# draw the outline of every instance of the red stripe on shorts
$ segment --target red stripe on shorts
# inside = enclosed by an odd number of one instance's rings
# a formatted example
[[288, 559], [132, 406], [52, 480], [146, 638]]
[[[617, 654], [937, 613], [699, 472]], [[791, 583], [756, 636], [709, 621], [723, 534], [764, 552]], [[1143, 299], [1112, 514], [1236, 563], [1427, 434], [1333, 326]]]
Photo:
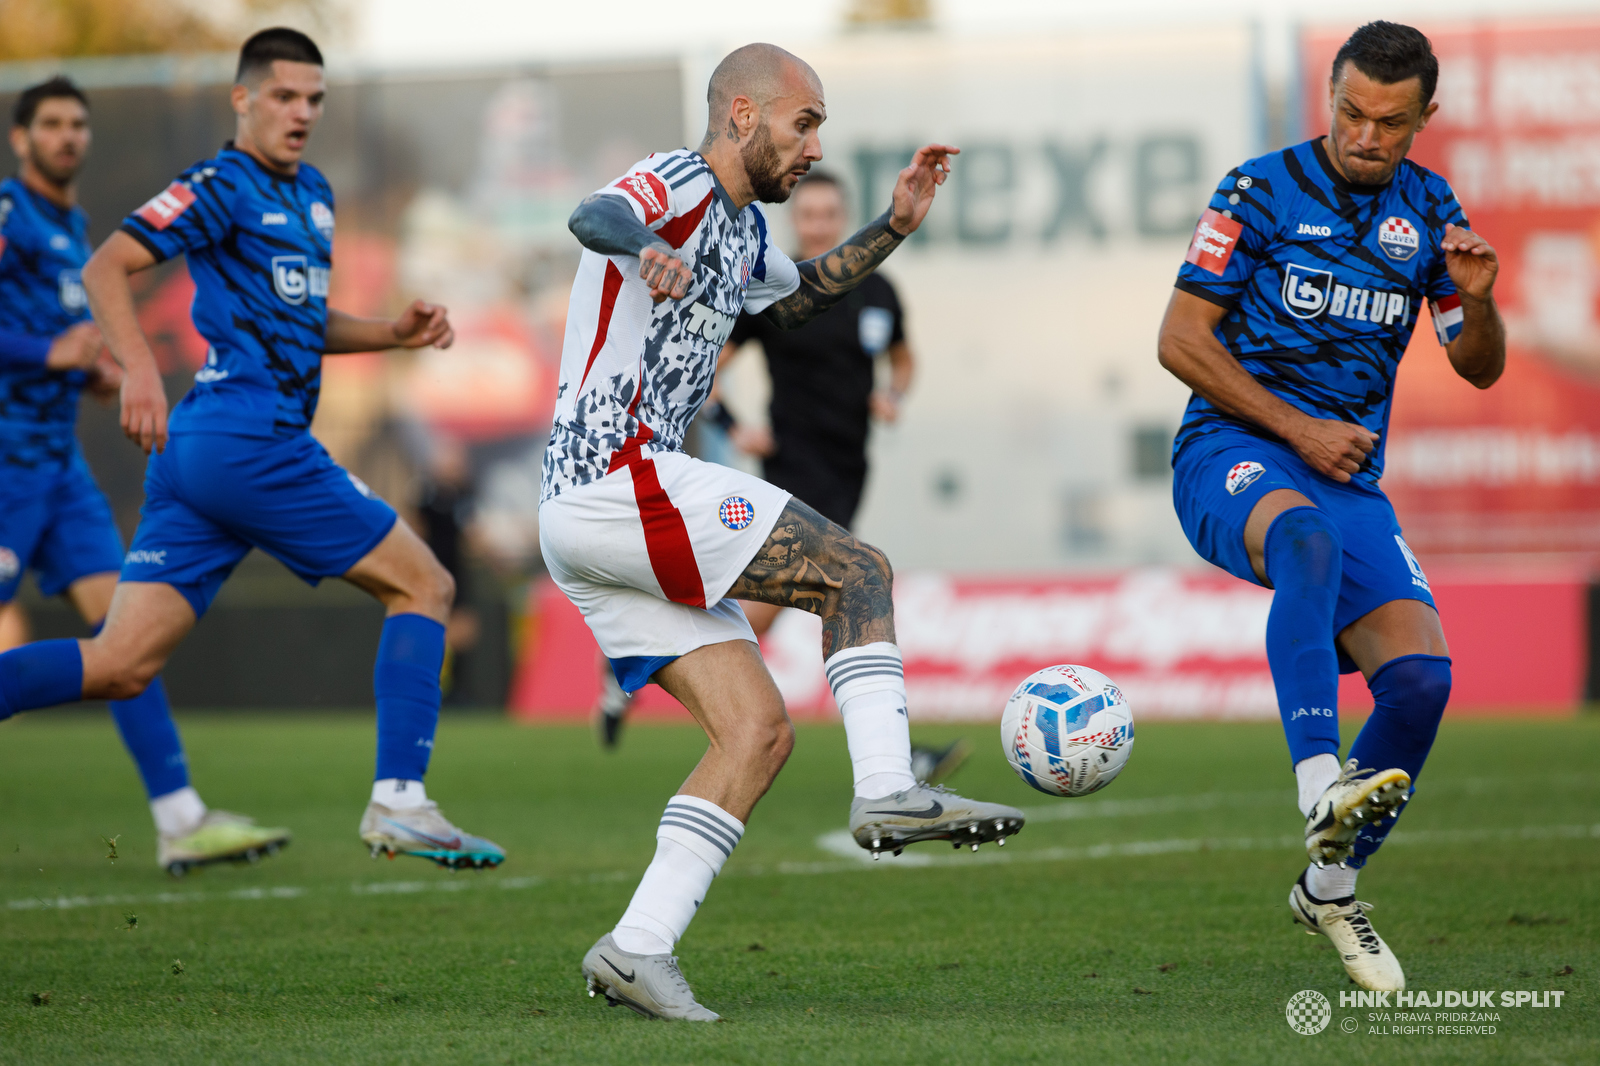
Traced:
[[609, 324], [613, 314], [616, 299], [624, 279], [622, 274], [612, 261], [608, 260], [604, 277], [598, 320], [596, 336], [578, 388], [581, 390], [589, 372], [608, 337]]
[[608, 467], [608, 474], [629, 466], [652, 569], [665, 597], [670, 601], [705, 609], [704, 584], [683, 517], [661, 485], [655, 463], [641, 454], [640, 445], [653, 437], [653, 431], [641, 423], [639, 434], [629, 439], [622, 449], [613, 454]]

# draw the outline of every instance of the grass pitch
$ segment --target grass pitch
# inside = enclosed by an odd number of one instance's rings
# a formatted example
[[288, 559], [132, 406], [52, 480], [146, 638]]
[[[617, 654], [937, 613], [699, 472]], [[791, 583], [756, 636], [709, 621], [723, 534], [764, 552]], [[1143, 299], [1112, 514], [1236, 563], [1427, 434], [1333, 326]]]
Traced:
[[[1359, 887], [1417, 990], [1566, 990], [1560, 1009], [1497, 1008], [1493, 1035], [1395, 1033], [1399, 1019], [1339, 1005], [1337, 992], [1352, 990], [1326, 941], [1292, 928], [1284, 897], [1302, 862], [1286, 752], [1276, 724], [1144, 724], [1126, 774], [1097, 797], [1055, 801], [1026, 789], [1005, 766], [990, 726], [917, 729], [922, 740], [971, 735], [979, 750], [954, 783], [970, 794], [1027, 806], [1034, 819], [1001, 853], [916, 845], [901, 862], [874, 865], [827, 845], [847, 817], [849, 774], [841, 728], [810, 725], [679, 950], [698, 997], [732, 1024], [694, 1027], [650, 1022], [582, 995], [580, 956], [618, 918], [651, 854], [658, 813], [705, 746], [693, 727], [635, 726], [618, 754], [601, 754], [583, 728], [522, 728], [494, 720], [445, 720], [428, 786], [454, 820], [507, 846], [512, 858], [493, 874], [448, 874], [418, 860], [370, 861], [355, 835], [371, 769], [370, 716], [189, 716], [182, 721], [197, 784], [209, 802], [294, 828], [294, 845], [257, 867], [215, 867], [176, 883], [155, 868], [153, 833], [134, 772], [104, 715], [41, 712], [0, 725], [0, 1062], [655, 1063], [1595, 1062], [1600, 1041], [1600, 720], [1446, 723], [1412, 808]], [[1300, 989], [1317, 989], [1333, 1000], [1332, 1025], [1313, 1037], [1289, 1029], [1284, 1005]]]

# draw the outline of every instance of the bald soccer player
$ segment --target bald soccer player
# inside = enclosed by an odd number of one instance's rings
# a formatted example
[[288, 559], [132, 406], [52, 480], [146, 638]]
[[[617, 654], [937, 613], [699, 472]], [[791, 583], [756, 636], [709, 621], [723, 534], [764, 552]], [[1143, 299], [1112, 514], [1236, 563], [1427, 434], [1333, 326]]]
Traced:
[[741, 310], [763, 314], [780, 329], [798, 327], [845, 297], [921, 224], [957, 150], [939, 143], [920, 148], [898, 178], [889, 209], [834, 249], [797, 264], [773, 246], [758, 202], [781, 203], [822, 152], [818, 130], [827, 116], [822, 86], [809, 65], [775, 46], [756, 44], [732, 52], [715, 70], [708, 89], [709, 124], [700, 148], [652, 155], [582, 203], [568, 224], [585, 248], [571, 299], [553, 430], [544, 465], [539, 527], [544, 558], [555, 581], [583, 614], [625, 691], [654, 680], [682, 702], [706, 731], [711, 746], [660, 818], [657, 852], [620, 923], [595, 944], [582, 963], [589, 990], [648, 1016], [704, 1021], [719, 1017], [696, 1002], [672, 952], [794, 744], [793, 728], [737, 599], [799, 607], [821, 616], [826, 671], [845, 724], [855, 779], [849, 821], [856, 841], [874, 854], [928, 839], [976, 845], [1019, 832], [1023, 813], [918, 783], [912, 773], [903, 672], [894, 633], [890, 567], [884, 555], [773, 485], [742, 472], [690, 458], [682, 449], [685, 431], [711, 390], [718, 355]]

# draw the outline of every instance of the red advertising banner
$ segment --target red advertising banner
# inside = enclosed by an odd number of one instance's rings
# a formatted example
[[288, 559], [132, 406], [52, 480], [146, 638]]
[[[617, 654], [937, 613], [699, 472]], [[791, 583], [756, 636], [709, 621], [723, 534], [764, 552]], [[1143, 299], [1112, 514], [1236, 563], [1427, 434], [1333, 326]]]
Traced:
[[[1440, 60], [1439, 111], [1416, 140], [1410, 158], [1450, 179], [1474, 229], [1493, 242], [1502, 265], [1495, 291], [1511, 338], [1507, 372], [1494, 387], [1481, 392], [1455, 376], [1426, 323], [1420, 324], [1398, 377], [1383, 486], [1395, 502], [1410, 543], [1426, 560], [1439, 553], [1590, 552], [1600, 549], [1600, 18], [1557, 21], [1518, 20], [1418, 25], [1430, 37]], [[1304, 128], [1310, 137], [1328, 130], [1328, 87], [1332, 58], [1356, 23], [1308, 31], [1302, 39]]]
[[[1093, 578], [969, 579], [921, 572], [896, 577], [897, 639], [905, 659], [909, 703], [913, 720], [994, 720], [1018, 682], [1035, 670], [1062, 662], [1086, 664], [1115, 678], [1141, 718], [1276, 718], [1278, 712], [1263, 645], [1271, 592], [1218, 573], [1141, 568]], [[1450, 714], [1501, 711], [1564, 713], [1577, 706], [1586, 677], [1585, 584], [1571, 569], [1482, 568], [1434, 575], [1432, 583], [1457, 667]], [[529, 635], [511, 697], [513, 715], [528, 720], [582, 718], [598, 696], [603, 661], [579, 613], [547, 579], [531, 592]], [[828, 718], [836, 714], [822, 670], [819, 621], [809, 614], [785, 611], [762, 644], [764, 656], [794, 718]], [[640, 695], [635, 712], [644, 717], [687, 717], [687, 712], [660, 688], [651, 684]], [[1345, 677], [1340, 704], [1354, 711], [1372, 706], [1360, 675]]]

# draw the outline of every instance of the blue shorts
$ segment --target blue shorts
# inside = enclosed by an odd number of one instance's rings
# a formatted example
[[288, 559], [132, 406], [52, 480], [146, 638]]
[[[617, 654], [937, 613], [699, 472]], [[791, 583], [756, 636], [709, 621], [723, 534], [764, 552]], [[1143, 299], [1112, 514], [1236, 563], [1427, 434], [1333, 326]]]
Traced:
[[[1251, 511], [1266, 493], [1282, 488], [1300, 492], [1332, 520], [1343, 540], [1342, 579], [1333, 625], [1335, 634], [1376, 608], [1394, 600], [1415, 599], [1436, 608], [1426, 576], [1405, 541], [1392, 505], [1377, 487], [1353, 481], [1343, 485], [1314, 471], [1291, 449], [1241, 431], [1226, 430], [1195, 441], [1180, 453], [1174, 467], [1173, 501], [1183, 529], [1192, 546], [1203, 558], [1237, 577], [1259, 585], [1244, 544], [1244, 531]], [[1356, 668], [1340, 650], [1341, 672], [1353, 672]]]
[[167, 583], [185, 596], [198, 617], [203, 615], [225, 579], [253, 546], [268, 553], [310, 584], [345, 573], [384, 538], [396, 522], [396, 511], [331, 459], [320, 443], [307, 433], [280, 440], [186, 431], [170, 436], [165, 452], [154, 454], [148, 462], [141, 520], [121, 569], [122, 581]]
[[58, 595], [82, 577], [119, 570], [122, 559], [122, 542], [109, 506], [80, 453], [63, 468], [43, 471], [5, 470], [0, 476], [0, 604], [13, 600], [25, 570], [34, 569], [40, 592], [47, 597]]

